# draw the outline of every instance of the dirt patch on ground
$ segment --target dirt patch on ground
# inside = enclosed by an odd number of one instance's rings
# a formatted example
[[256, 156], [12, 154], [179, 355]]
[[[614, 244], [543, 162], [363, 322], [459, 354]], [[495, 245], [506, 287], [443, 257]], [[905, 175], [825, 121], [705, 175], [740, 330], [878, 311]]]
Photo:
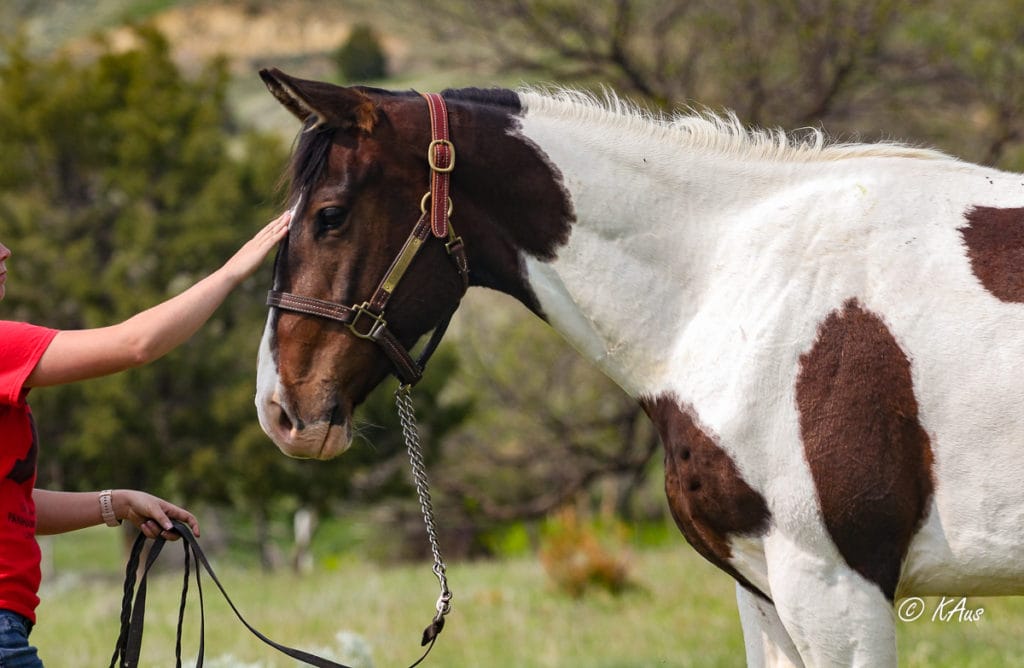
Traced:
[[[357, 11], [324, 4], [295, 1], [276, 3], [272, 6], [251, 6], [244, 3], [200, 3], [174, 7], [153, 16], [150, 20], [169, 40], [176, 60], [184, 69], [198, 68], [215, 56], [225, 56], [235, 72], [251, 71], [254, 67], [269, 63], [279, 64], [313, 60], [327, 61], [348, 36], [353, 26], [366, 18]], [[403, 42], [386, 34], [380, 34], [381, 43], [387, 53], [392, 69], [400, 68], [407, 51]], [[120, 27], [108, 32], [107, 37], [115, 48], [130, 49], [135, 38], [129, 28]]]

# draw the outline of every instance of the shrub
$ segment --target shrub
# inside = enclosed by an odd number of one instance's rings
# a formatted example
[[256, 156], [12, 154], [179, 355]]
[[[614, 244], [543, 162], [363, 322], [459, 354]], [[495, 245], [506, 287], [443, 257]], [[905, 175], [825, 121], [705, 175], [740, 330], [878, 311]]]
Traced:
[[582, 523], [572, 507], [559, 512], [547, 525], [540, 552], [541, 561], [546, 571], [559, 589], [575, 598], [581, 597], [589, 590], [596, 587], [617, 595], [630, 587], [628, 559], [621, 549], [606, 544], [614, 542], [621, 545], [621, 531], [617, 540], [608, 539], [602, 540], [594, 526]]
[[387, 66], [386, 57], [376, 33], [368, 24], [357, 24], [353, 28], [346, 41], [339, 49], [336, 55], [336, 61], [341, 75], [345, 80], [350, 82], [385, 78], [387, 74]]

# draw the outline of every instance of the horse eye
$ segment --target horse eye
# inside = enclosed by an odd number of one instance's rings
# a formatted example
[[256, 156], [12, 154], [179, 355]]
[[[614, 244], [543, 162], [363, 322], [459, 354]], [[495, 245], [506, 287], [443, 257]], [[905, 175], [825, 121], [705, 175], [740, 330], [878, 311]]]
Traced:
[[334, 230], [340, 228], [346, 220], [348, 215], [348, 209], [341, 207], [332, 206], [321, 209], [317, 214], [318, 232], [324, 232]]

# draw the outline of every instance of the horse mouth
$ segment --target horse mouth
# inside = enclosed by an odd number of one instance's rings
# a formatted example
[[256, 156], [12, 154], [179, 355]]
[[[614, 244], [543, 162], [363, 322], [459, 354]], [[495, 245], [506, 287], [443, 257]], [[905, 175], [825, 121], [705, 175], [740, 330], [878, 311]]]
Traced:
[[260, 407], [259, 414], [261, 426], [279, 449], [286, 455], [293, 458], [327, 460], [335, 457], [347, 450], [351, 443], [351, 421], [338, 417], [339, 409], [335, 408], [328, 419], [307, 423], [294, 418], [282, 403], [274, 397]]

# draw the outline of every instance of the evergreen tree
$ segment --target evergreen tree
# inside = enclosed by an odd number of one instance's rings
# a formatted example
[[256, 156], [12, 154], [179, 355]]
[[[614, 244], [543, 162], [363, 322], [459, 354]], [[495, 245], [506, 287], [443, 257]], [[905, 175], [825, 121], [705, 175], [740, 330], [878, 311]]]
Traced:
[[[0, 237], [13, 251], [9, 294], [1, 316], [67, 329], [111, 325], [184, 289], [220, 264], [276, 209], [272, 189], [286, 156], [280, 142], [267, 136], [237, 132], [225, 100], [227, 72], [223, 62], [212, 62], [194, 80], [184, 76], [171, 59], [167, 41], [152, 28], [138, 28], [136, 48], [119, 53], [104, 47], [98, 58], [82, 64], [62, 55], [35, 62], [26, 55], [22, 41], [6, 45], [0, 69]], [[266, 274], [241, 287], [192, 341], [154, 365], [103, 379], [38, 391], [32, 395], [43, 442], [41, 481], [70, 490], [132, 485], [174, 495], [172, 472], [209, 447], [225, 455], [256, 419], [251, 405], [256, 349], [266, 313], [262, 303]], [[248, 395], [248, 410], [223, 404]]]
[[386, 56], [375, 32], [368, 24], [357, 24], [352, 30], [346, 41], [339, 49], [336, 55], [336, 59], [341, 75], [345, 80], [353, 83], [383, 78], [387, 77], [387, 65]]
[[[278, 212], [273, 189], [288, 158], [277, 138], [239, 129], [226, 103], [227, 71], [223, 62], [211, 62], [195, 79], [187, 78], [173, 62], [167, 41], [155, 29], [139, 27], [136, 48], [121, 53], [105, 47], [96, 59], [83, 63], [59, 56], [38, 61], [26, 56], [24, 41], [12, 41], [0, 53], [0, 239], [13, 250], [8, 291], [0, 316], [65, 329], [97, 327], [116, 323], [183, 290], [220, 264], [265, 221]], [[242, 509], [264, 528], [274, 513], [305, 507], [324, 512], [341, 497], [374, 504], [399, 494], [414, 502], [388, 384], [370, 400], [367, 410], [373, 421], [389, 429], [360, 440], [351, 453], [332, 463], [286, 459], [260, 430], [253, 404], [257, 349], [267, 315], [264, 298], [270, 280], [269, 269], [240, 287], [190, 342], [151, 365], [114, 376], [32, 393], [43, 446], [40, 484], [70, 490], [124, 486], [142, 488], [194, 504], [199, 500]], [[445, 403], [437, 399], [456, 362], [444, 349], [433, 359], [431, 376], [417, 388], [424, 432], [438, 438], [469, 416], [469, 402]]]

